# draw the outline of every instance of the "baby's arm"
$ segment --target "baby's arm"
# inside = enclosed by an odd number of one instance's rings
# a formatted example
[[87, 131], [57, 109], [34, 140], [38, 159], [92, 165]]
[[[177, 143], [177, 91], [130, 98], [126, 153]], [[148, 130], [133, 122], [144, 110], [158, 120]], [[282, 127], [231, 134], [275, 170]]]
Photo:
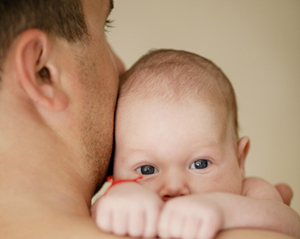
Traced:
[[273, 200], [281, 202], [283, 202], [282, 198], [277, 189], [271, 184], [264, 180], [260, 178], [253, 177], [249, 177], [244, 180], [243, 184], [243, 188], [242, 195], [248, 197], [259, 199], [266, 199]]
[[[264, 225], [262, 222], [260, 229], [268, 229], [284, 233], [300, 238], [300, 218], [298, 214], [291, 208], [285, 205], [283, 200], [277, 189], [273, 185], [262, 179], [252, 177], [254, 178], [248, 178], [244, 180], [243, 187], [243, 194], [244, 196], [259, 200], [262, 200], [262, 204], [268, 204], [265, 209], [260, 213], [270, 213], [270, 215], [274, 214], [274, 217], [267, 215], [266, 219], [269, 216], [269, 221], [264, 224], [268, 227], [264, 227]], [[291, 189], [289, 193], [292, 193]]]
[[177, 238], [213, 238], [219, 230], [225, 229], [242, 228], [263, 229], [275, 231], [287, 234], [295, 237], [300, 238], [300, 219], [298, 214], [292, 209], [283, 203], [279, 194], [275, 188], [264, 180], [253, 178], [245, 180], [244, 187], [244, 195], [238, 195], [227, 193], [217, 192], [213, 193], [195, 194], [176, 198], [169, 201], [164, 206], [159, 223], [159, 235], [164, 238], [172, 237]]
[[116, 234], [116, 235], [123, 236], [128, 235], [134, 237], [155, 237], [157, 234], [157, 223], [160, 211], [163, 205], [162, 201], [158, 196], [158, 195], [134, 182], [124, 182], [126, 183], [117, 184], [110, 189], [105, 196], [100, 197], [94, 204], [91, 210], [92, 216], [96, 222], [96, 223], [103, 231]]

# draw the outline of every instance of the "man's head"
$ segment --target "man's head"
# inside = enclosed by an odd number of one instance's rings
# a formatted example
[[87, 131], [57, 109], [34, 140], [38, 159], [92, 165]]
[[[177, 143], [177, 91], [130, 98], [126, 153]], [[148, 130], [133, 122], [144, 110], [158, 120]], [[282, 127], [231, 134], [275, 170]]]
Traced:
[[223, 191], [235, 193], [240, 193], [244, 171], [244, 161], [248, 148], [248, 138], [243, 138], [238, 142], [237, 129], [237, 112], [234, 91], [229, 81], [222, 71], [210, 61], [197, 55], [182, 51], [163, 50], [153, 52], [141, 58], [122, 78], [116, 118], [115, 138], [116, 142], [114, 174], [116, 178], [129, 178], [142, 173], [144, 177], [141, 183], [158, 193], [164, 199], [185, 194], [215, 191]]
[[88, 37], [88, 31], [85, 19], [81, 0], [54, 0], [50, 1], [44, 0], [17, 0], [13, 1], [7, 0], [1, 0], [0, 3], [0, 50], [0, 62], [1, 70], [3, 62], [12, 43], [20, 34], [29, 29], [39, 29], [47, 34], [65, 39], [70, 43], [74, 43], [78, 41], [82, 41]]
[[[30, 151], [30, 160], [37, 160], [35, 156], [39, 154], [46, 157], [37, 161], [50, 170], [49, 164], [55, 164], [62, 169], [51, 175], [62, 173], [57, 177], [69, 177], [69, 173], [78, 175], [87, 184], [90, 191], [97, 183], [103, 179], [107, 168], [112, 148], [114, 112], [118, 86], [117, 70], [114, 58], [105, 36], [105, 29], [108, 16], [113, 6], [111, 0], [54, 0], [2, 1], [0, 5], [1, 11], [0, 22], [1, 34], [0, 49], [1, 59], [0, 108], [0, 126], [3, 131], [0, 138], [1, 144], [0, 152], [5, 149], [18, 148], [24, 160]], [[63, 170], [62, 163], [70, 172], [66, 174]], [[10, 157], [18, 158], [15, 154]], [[11, 150], [6, 151], [13, 154]], [[40, 170], [44, 167], [39, 166]]]

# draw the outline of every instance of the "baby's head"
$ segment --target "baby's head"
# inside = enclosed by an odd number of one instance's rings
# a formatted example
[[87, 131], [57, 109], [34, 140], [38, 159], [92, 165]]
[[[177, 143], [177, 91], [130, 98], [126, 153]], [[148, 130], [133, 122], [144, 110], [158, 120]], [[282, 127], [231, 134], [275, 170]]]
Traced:
[[195, 54], [182, 51], [166, 50], [152, 51], [140, 59], [122, 78], [120, 84], [120, 91], [116, 116], [114, 176], [116, 179], [123, 178], [133, 178], [141, 174], [144, 176], [140, 183], [156, 192], [164, 199], [192, 193], [223, 191], [240, 194], [244, 172], [244, 162], [248, 147], [248, 138], [238, 139], [237, 109], [234, 91], [228, 79], [218, 67], [208, 60]]

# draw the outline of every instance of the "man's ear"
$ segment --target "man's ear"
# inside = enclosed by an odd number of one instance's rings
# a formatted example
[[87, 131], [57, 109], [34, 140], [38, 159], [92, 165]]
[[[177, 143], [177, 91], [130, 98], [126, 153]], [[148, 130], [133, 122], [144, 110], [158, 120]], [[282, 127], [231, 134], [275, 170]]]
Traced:
[[246, 157], [248, 153], [250, 145], [250, 139], [247, 137], [243, 137], [239, 139], [237, 147], [238, 157], [239, 166], [241, 171], [242, 176], [244, 179], [245, 175], [245, 163]]
[[67, 97], [61, 86], [59, 76], [57, 73], [57, 69], [49, 63], [50, 59], [49, 38], [44, 32], [37, 29], [31, 29], [24, 32], [19, 38], [15, 48], [14, 57], [15, 68], [18, 78], [19, 83], [27, 96], [36, 104], [49, 110], [56, 111], [63, 110], [67, 105]]

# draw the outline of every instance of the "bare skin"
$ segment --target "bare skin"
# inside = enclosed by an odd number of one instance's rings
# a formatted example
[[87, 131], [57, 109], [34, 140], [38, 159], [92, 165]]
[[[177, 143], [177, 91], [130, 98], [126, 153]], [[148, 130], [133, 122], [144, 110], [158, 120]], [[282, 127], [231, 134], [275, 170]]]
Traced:
[[[126, 99], [120, 98], [116, 115], [114, 173], [115, 180], [122, 179], [132, 179], [143, 176], [137, 183], [129, 182], [116, 185], [109, 190], [106, 196], [102, 197], [93, 205], [92, 214], [101, 229], [119, 235], [138, 236], [148, 238], [158, 235], [162, 238], [214, 238], [219, 230], [238, 228], [246, 228], [267, 229], [298, 237], [300, 237], [300, 218], [292, 209], [284, 204], [277, 190], [272, 185], [261, 179], [255, 178], [244, 178], [244, 166], [249, 146], [249, 137], [243, 137], [237, 141], [231, 122], [226, 120], [222, 110], [217, 109], [205, 103], [191, 99], [171, 100], [167, 101], [157, 96], [143, 100], [138, 97]], [[206, 165], [197, 169], [194, 164], [199, 161]], [[151, 172], [142, 173], [142, 167], [152, 168]]]
[[[124, 71], [118, 61], [114, 65], [113, 58], [118, 59], [110, 53], [104, 34], [104, 25], [110, 9], [110, 0], [84, 0], [84, 11], [87, 17], [92, 43], [88, 46], [76, 45], [72, 46], [65, 41], [53, 38], [38, 30], [29, 30], [21, 34], [12, 44], [4, 63], [0, 93], [0, 194], [0, 238], [13, 239], [81, 238], [119, 238], [113, 235], [100, 231], [90, 216], [90, 201], [98, 184], [103, 180], [110, 157], [112, 144], [113, 118], [118, 85], [116, 64], [120, 72]], [[43, 80], [39, 73], [44, 67], [48, 69], [49, 75]], [[82, 61], [78, 63], [78, 56], [82, 57]], [[84, 63], [86, 68], [82, 69]]]
[[[91, 198], [99, 181], [104, 178], [111, 153], [114, 111], [118, 85], [117, 72], [110, 49], [106, 41], [104, 33], [104, 25], [110, 10], [110, 1], [106, 0], [83, 1], [86, 15], [91, 34], [91, 42], [87, 47], [80, 44], [72, 46], [63, 40], [51, 38], [41, 31], [34, 29], [29, 30], [20, 35], [13, 43], [4, 64], [0, 96], [0, 156], [1, 180], [0, 187], [2, 192], [0, 198], [1, 205], [0, 238], [97, 238], [104, 235], [95, 225], [90, 216], [89, 208]], [[44, 68], [48, 69], [47, 79], [42, 79], [39, 73]], [[82, 57], [83, 66], [77, 56]]]

